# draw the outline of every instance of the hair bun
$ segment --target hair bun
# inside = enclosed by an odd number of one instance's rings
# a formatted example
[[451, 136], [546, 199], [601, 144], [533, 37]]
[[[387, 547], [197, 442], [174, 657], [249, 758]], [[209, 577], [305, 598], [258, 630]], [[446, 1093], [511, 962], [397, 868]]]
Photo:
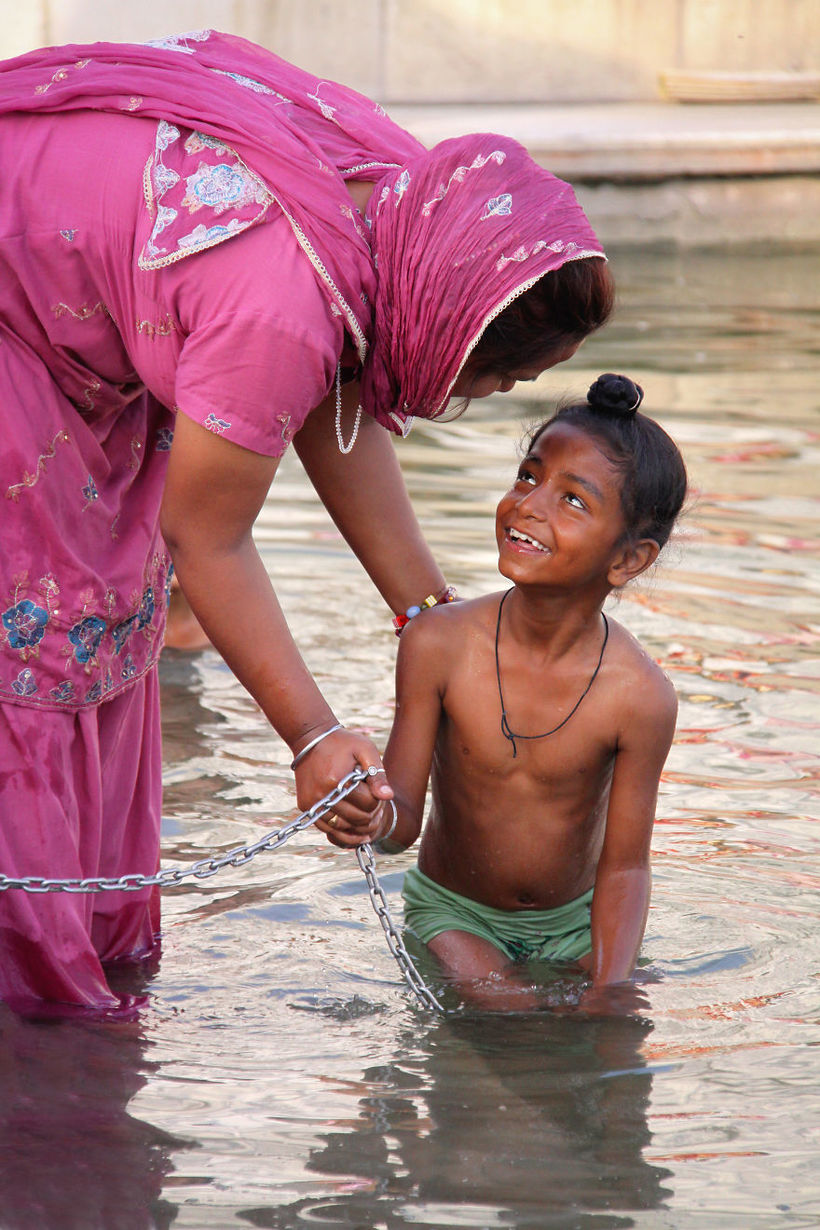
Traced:
[[636, 413], [643, 399], [643, 391], [641, 387], [625, 376], [612, 373], [603, 373], [590, 387], [587, 396], [588, 404], [596, 410], [608, 413], [616, 417], [631, 417]]

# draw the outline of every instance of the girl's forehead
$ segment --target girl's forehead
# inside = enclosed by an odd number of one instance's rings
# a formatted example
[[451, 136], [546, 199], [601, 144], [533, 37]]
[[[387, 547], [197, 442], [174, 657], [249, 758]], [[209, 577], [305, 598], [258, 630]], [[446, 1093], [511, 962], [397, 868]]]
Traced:
[[548, 452], [571, 451], [579, 456], [589, 456], [590, 460], [605, 464], [611, 470], [615, 469], [605, 450], [601, 441], [593, 434], [574, 424], [557, 419], [542, 430], [537, 439], [529, 448], [528, 454], [543, 459]]

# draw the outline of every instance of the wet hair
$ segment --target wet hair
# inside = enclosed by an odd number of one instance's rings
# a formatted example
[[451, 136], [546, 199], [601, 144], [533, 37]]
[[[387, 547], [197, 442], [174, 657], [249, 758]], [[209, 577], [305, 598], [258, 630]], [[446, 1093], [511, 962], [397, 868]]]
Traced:
[[644, 391], [627, 377], [605, 372], [590, 387], [586, 402], [562, 405], [552, 417], [534, 430], [529, 437], [528, 449], [532, 449], [542, 433], [555, 423], [567, 423], [592, 436], [620, 476], [620, 495], [628, 539], [635, 541], [645, 538], [653, 539], [661, 549], [669, 538], [687, 494], [687, 473], [680, 451], [669, 435], [651, 418], [638, 412]]
[[612, 312], [614, 301], [614, 283], [607, 263], [602, 257], [588, 257], [567, 262], [558, 269], [544, 275], [527, 291], [518, 297], [489, 324], [467, 361], [478, 375], [490, 372], [505, 373], [535, 363], [571, 343], [578, 343], [605, 323]]

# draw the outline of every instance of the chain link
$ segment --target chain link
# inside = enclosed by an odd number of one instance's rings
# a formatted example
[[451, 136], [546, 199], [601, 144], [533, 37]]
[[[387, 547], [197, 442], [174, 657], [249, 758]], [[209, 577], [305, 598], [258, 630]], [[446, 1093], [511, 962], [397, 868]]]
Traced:
[[[321, 819], [368, 777], [368, 773], [359, 767], [341, 779], [331, 791], [310, 808], [282, 827], [270, 831], [255, 842], [235, 847], [220, 856], [202, 859], [186, 867], [167, 868], [152, 875], [128, 873], [118, 877], [97, 877], [60, 879], [30, 876], [26, 877], [10, 877], [0, 873], [0, 891], [18, 889], [33, 894], [58, 892], [77, 893], [94, 893], [104, 891], [132, 892], [155, 886], [163, 888], [180, 884], [185, 878], [207, 879], [228, 866], [237, 868], [243, 866], [259, 854], [281, 848], [296, 832], [306, 829]], [[409, 986], [424, 1005], [440, 1012], [444, 1010], [424, 982], [411, 959], [391, 918], [384, 893], [377, 879], [371, 845], [367, 844], [356, 848], [357, 859], [367, 881], [371, 903], [384, 931], [388, 946]]]
[[19, 889], [31, 893], [65, 892], [72, 893], [95, 893], [101, 891], [137, 891], [154, 886], [165, 887], [177, 885], [187, 878], [206, 879], [228, 866], [241, 867], [262, 852], [278, 849], [295, 833], [309, 827], [328, 813], [339, 802], [349, 795], [369, 775], [358, 767], [340, 781], [337, 786], [309, 809], [281, 828], [272, 830], [255, 842], [233, 848], [221, 856], [202, 859], [185, 868], [173, 867], [162, 870], [152, 875], [129, 873], [116, 878], [104, 877], [53, 879], [32, 876], [15, 878], [0, 874], [0, 891]]
[[400, 969], [408, 985], [422, 1003], [440, 1013], [444, 1012], [443, 1007], [425, 984], [406, 949], [390, 915], [385, 895], [376, 875], [375, 862], [370, 844], [366, 843], [356, 848], [357, 859], [367, 881], [371, 903], [384, 931], [388, 946]]

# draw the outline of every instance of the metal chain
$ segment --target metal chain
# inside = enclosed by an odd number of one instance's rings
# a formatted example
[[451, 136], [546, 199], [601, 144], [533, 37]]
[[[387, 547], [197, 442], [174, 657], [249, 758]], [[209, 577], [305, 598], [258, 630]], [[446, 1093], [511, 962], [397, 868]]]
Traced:
[[356, 848], [357, 859], [367, 881], [371, 903], [384, 931], [388, 947], [400, 968], [407, 984], [422, 1003], [440, 1013], [444, 1014], [444, 1009], [424, 982], [407, 951], [390, 915], [385, 895], [376, 875], [374, 858], [370, 844], [366, 843]]
[[187, 877], [208, 878], [228, 866], [240, 867], [262, 852], [279, 848], [296, 832], [308, 828], [348, 795], [369, 775], [358, 767], [341, 780], [336, 787], [309, 809], [281, 828], [272, 830], [255, 842], [233, 848], [221, 856], [203, 859], [185, 868], [169, 868], [152, 875], [129, 873], [118, 878], [102, 877], [91, 877], [83, 879], [50, 879], [34, 876], [14, 878], [0, 874], [0, 891], [19, 889], [31, 893], [65, 892], [74, 893], [94, 893], [100, 891], [136, 891], [153, 886], [166, 887], [178, 884]]
[[[323, 817], [368, 777], [368, 773], [359, 767], [341, 779], [332, 790], [309, 809], [281, 828], [272, 830], [255, 842], [232, 848], [222, 856], [202, 859], [187, 867], [168, 868], [151, 875], [128, 873], [119, 877], [96, 877], [59, 879], [39, 877], [10, 877], [0, 873], [0, 892], [15, 888], [33, 894], [58, 892], [77, 893], [94, 893], [102, 891], [120, 891], [131, 892], [154, 886], [165, 887], [177, 885], [187, 878], [206, 879], [228, 866], [241, 867], [262, 852], [278, 849], [297, 832], [307, 828]], [[370, 844], [356, 847], [357, 859], [367, 881], [371, 903], [383, 928], [388, 946], [409, 986], [424, 1005], [443, 1013], [442, 1008], [419, 975], [392, 921], [385, 896], [375, 872], [375, 863]]]

